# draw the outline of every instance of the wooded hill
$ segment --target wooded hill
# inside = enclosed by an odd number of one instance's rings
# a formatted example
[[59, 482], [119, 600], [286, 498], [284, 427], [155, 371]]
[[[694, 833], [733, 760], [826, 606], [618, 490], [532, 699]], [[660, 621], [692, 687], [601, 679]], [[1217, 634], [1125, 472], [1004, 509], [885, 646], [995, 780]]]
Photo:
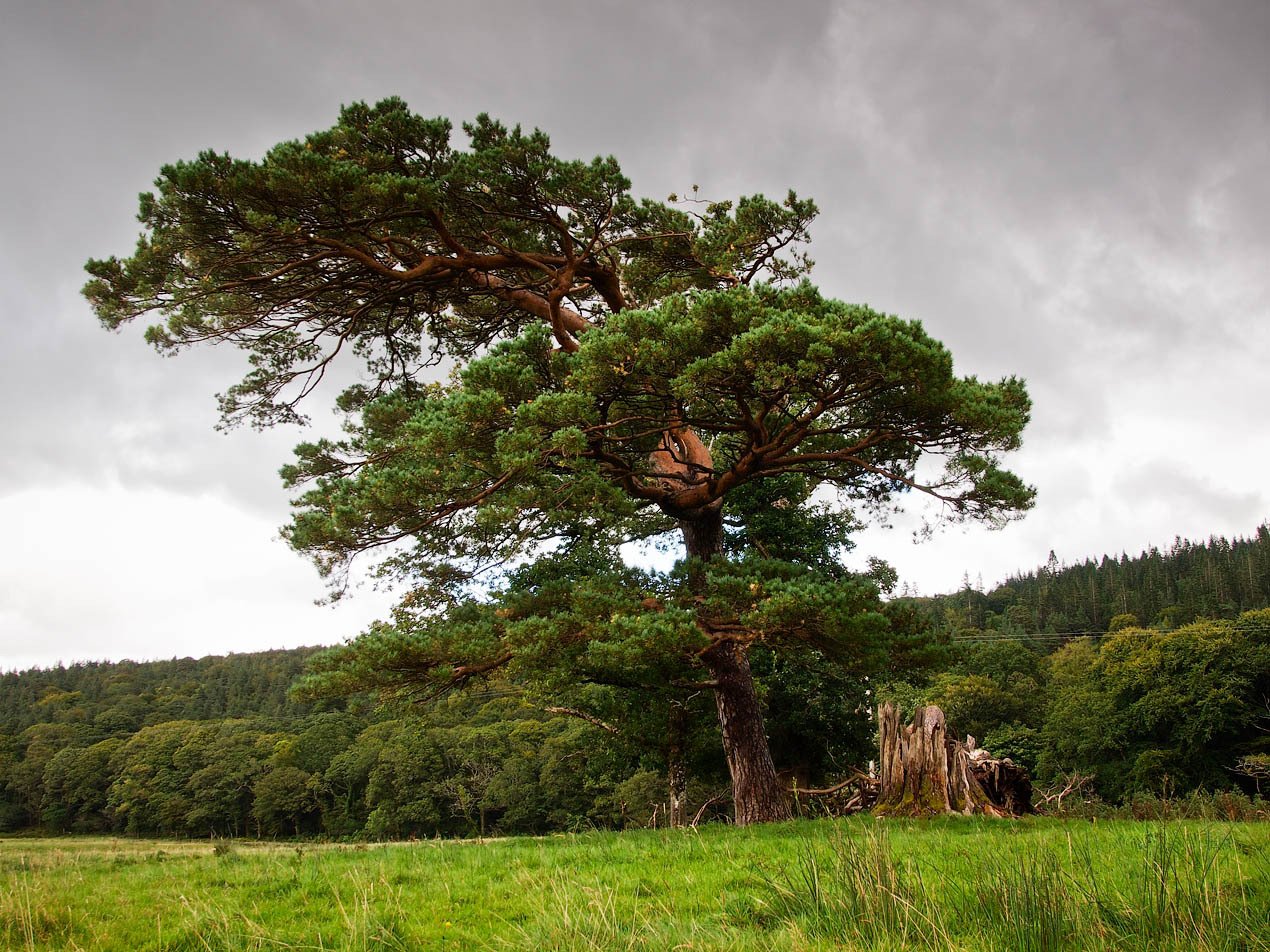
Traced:
[[1073, 565], [1061, 565], [1052, 553], [1046, 566], [1009, 579], [986, 594], [972, 587], [968, 577], [960, 592], [926, 601], [933, 607], [933, 621], [942, 629], [974, 628], [1036, 633], [1067, 632], [1105, 632], [1115, 616], [1128, 614], [1141, 623], [1170, 628], [1202, 618], [1232, 618], [1243, 612], [1270, 606], [1270, 526], [1263, 524], [1248, 538], [1213, 537], [1200, 543], [1177, 539], [1166, 551], [1153, 547], [1136, 556], [1103, 557]]
[[[377, 706], [368, 698], [310, 704], [289, 697], [288, 689], [316, 649], [306, 649], [155, 662], [92, 662], [0, 675], [0, 831], [30, 828], [204, 836], [214, 834], [454, 835], [648, 824], [664, 811], [667, 749], [659, 731], [589, 722], [504, 684], [445, 699], [427, 707]], [[885, 657], [864, 680], [809, 650], [798, 656], [756, 650], [753, 659], [777, 765], [801, 786], [823, 781], [874, 756], [869, 709], [879, 698], [939, 703], [956, 729], [1029, 766], [1044, 783], [1076, 770], [1090, 775], [1104, 798], [1253, 786], [1235, 767], [1270, 752], [1270, 535], [1263, 525], [1251, 539], [1217, 540], [1067, 567], [1051, 564], [984, 593], [971, 589], [933, 599], [894, 598], [886, 607], [892, 630]], [[726, 777], [708, 697], [695, 697], [686, 711], [690, 807], [725, 810]]]
[[89, 723], [106, 735], [135, 732], [142, 727], [171, 720], [208, 720], [257, 716], [296, 717], [310, 713], [315, 705], [295, 700], [287, 692], [304, 668], [305, 662], [318, 648], [295, 649], [143, 662], [88, 662], [0, 674], [0, 730], [16, 732], [38, 723], [63, 720]]

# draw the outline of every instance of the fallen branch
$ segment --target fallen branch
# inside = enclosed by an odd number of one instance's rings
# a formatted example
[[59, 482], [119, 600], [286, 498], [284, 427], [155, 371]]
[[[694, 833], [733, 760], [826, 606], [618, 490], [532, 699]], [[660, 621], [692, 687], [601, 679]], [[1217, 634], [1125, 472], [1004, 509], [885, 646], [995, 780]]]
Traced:
[[1049, 792], [1042, 795], [1037, 802], [1037, 807], [1043, 807], [1053, 803], [1056, 809], [1061, 809], [1064, 798], [1074, 794], [1085, 794], [1093, 784], [1094, 774], [1084, 774], [1077, 771], [1072, 771], [1049, 788]]
[[860, 770], [853, 769], [850, 776], [841, 782], [830, 787], [817, 789], [809, 788], [800, 788], [795, 784], [791, 792], [796, 796], [826, 796], [834, 794], [852, 784], [860, 784], [873, 786], [877, 785], [877, 780]]
[[691, 822], [690, 826], [695, 829], [708, 807], [730, 795], [730, 787], [706, 800], [701, 806]]

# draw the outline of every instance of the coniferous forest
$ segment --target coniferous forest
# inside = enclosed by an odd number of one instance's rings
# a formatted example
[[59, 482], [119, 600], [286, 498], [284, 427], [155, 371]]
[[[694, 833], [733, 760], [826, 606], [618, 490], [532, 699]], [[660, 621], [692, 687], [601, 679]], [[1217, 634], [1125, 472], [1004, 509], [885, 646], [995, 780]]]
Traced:
[[1103, 632], [1117, 615], [1130, 615], [1143, 624], [1172, 627], [1202, 618], [1226, 618], [1270, 605], [1270, 527], [1262, 524], [1250, 538], [1228, 539], [1217, 537], [1198, 543], [1178, 539], [1165, 551], [1153, 547], [1136, 556], [1104, 557], [1069, 566], [1058, 564], [1052, 553], [1048, 565], [1012, 578], [989, 593], [976, 592], [967, 584], [961, 595], [935, 599], [944, 608], [953, 610], [965, 603], [965, 614], [940, 613], [944, 625], [984, 628], [1016, 628], [1028, 632]]
[[[549, 705], [522, 688], [496, 681], [423, 704], [358, 695], [346, 700], [300, 701], [291, 689], [318, 648], [192, 659], [87, 663], [0, 674], [0, 829], [175, 835], [459, 836], [663, 824], [670, 737], [630, 716], [616, 725], [577, 709]], [[1042, 785], [1080, 774], [1103, 801], [1232, 789], [1255, 795], [1270, 756], [1270, 528], [1262, 525], [1251, 538], [1210, 540], [1070, 566], [1050, 563], [983, 593], [968, 583], [960, 592], [933, 598], [894, 597], [883, 606], [891, 632], [873, 667], [851, 675], [810, 649], [801, 656], [756, 651], [752, 660], [781, 774], [803, 787], [828, 782], [875, 757], [870, 711], [878, 699], [939, 703], [956, 729], [1027, 766]], [[688, 807], [704, 819], [727, 815], [727, 775], [707, 697], [685, 700], [677, 753], [688, 771]]]

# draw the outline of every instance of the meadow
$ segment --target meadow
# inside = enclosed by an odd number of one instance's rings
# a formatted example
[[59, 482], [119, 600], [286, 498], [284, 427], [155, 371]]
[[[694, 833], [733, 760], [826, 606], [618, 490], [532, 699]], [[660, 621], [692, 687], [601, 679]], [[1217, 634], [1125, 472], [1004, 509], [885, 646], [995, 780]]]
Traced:
[[202, 950], [429, 950], [433, 949], [696, 950], [958, 949], [965, 950], [1138, 949], [1270, 950], [1270, 824], [1171, 822], [947, 819], [907, 822], [856, 817], [848, 820], [809, 820], [743, 829], [717, 825], [686, 831], [595, 832], [536, 838], [367, 844], [316, 844], [75, 838], [0, 839], [0, 946], [16, 950]]

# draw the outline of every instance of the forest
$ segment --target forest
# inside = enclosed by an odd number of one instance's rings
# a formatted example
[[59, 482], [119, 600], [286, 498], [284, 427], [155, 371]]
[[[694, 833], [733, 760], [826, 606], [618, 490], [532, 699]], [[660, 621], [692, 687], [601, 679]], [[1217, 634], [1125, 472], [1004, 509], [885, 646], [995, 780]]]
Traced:
[[[306, 836], [392, 838], [524, 833], [666, 824], [669, 737], [659, 724], [642, 723], [628, 702], [612, 721], [546, 701], [530, 687], [497, 678], [422, 704], [365, 692], [343, 699], [304, 700], [294, 686], [321, 649], [306, 649], [151, 662], [91, 662], [0, 674], [0, 831], [97, 832], [175, 836]], [[868, 664], [847, 668], [813, 649], [777, 653], [756, 645], [751, 658], [777, 769], [786, 781], [804, 788], [832, 781], [876, 756], [871, 712], [878, 700], [940, 704], [954, 729], [1025, 765], [1041, 785], [1086, 777], [1085, 795], [1109, 803], [1227, 789], [1260, 795], [1270, 759], [1270, 529], [1263, 524], [1250, 538], [1178, 541], [1168, 549], [1062, 567], [1056, 560], [983, 593], [968, 582], [960, 592], [934, 598], [894, 597], [879, 605], [886, 631], [874, 635]], [[728, 776], [708, 696], [684, 698], [677, 759], [686, 769], [688, 812], [699, 821], [728, 816]]]

